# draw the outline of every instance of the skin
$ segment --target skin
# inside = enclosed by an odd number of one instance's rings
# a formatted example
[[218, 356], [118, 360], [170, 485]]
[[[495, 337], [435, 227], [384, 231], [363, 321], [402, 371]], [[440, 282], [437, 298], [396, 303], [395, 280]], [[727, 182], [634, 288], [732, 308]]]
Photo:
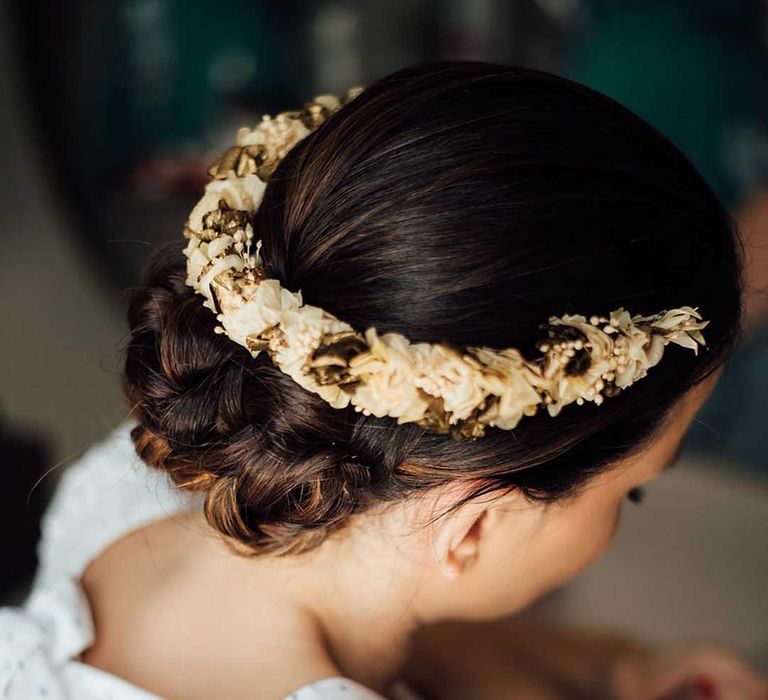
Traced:
[[574, 498], [547, 506], [529, 503], [517, 493], [471, 502], [428, 526], [431, 514], [456, 501], [463, 487], [454, 485], [355, 517], [349, 526], [307, 554], [291, 557], [244, 557], [212, 530], [198, 513], [168, 518], [127, 534], [90, 563], [82, 579], [95, 616], [96, 642], [81, 659], [171, 700], [193, 700], [214, 697], [238, 700], [253, 697], [253, 688], [259, 688], [259, 697], [281, 699], [300, 686], [334, 675], [346, 675], [385, 694], [389, 683], [404, 669], [417, 631], [440, 621], [478, 622], [512, 614], [579, 573], [598, 557], [613, 538], [628, 491], [658, 477], [673, 460], [689, 424], [717, 380], [714, 374], [679, 401], [663, 430], [642, 452], [597, 477]]
[[744, 241], [745, 299], [745, 326], [749, 331], [754, 330], [768, 319], [768, 185], [764, 185], [752, 192], [735, 214]]

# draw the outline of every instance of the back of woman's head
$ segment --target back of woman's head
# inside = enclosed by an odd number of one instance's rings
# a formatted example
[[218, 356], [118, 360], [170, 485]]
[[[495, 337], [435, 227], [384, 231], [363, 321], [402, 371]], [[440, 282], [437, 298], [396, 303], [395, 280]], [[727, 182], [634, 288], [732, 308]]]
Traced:
[[735, 234], [727, 214], [686, 158], [653, 128], [609, 98], [570, 81], [536, 71], [472, 62], [426, 64], [398, 71], [370, 86], [291, 150], [273, 175], [252, 225], [270, 276], [356, 329], [400, 332], [411, 341], [517, 348], [528, 357], [541, 337], [540, 325], [554, 314], [604, 314], [622, 306], [634, 314], [649, 314], [684, 305], [696, 306], [709, 322], [705, 332], [708, 347], [696, 355], [672, 345], [644, 379], [600, 405], [567, 406], [555, 419], [542, 410], [510, 430], [491, 429], [478, 441], [458, 441], [416, 426], [332, 407], [273, 366], [264, 352], [254, 360], [246, 349], [213, 331], [217, 319], [186, 283], [182, 235], [155, 254], [129, 304], [131, 335], [125, 369], [124, 387], [138, 424], [132, 434], [139, 455], [150, 465], [168, 471], [179, 486], [206, 490], [206, 512], [213, 525], [259, 552], [296, 552], [316, 545], [351, 516], [371, 506], [460, 479], [471, 488], [469, 495], [516, 488], [532, 499], [557, 499], [571, 494], [592, 476], [646, 445], [680, 396], [720, 366], [739, 335], [740, 277]]

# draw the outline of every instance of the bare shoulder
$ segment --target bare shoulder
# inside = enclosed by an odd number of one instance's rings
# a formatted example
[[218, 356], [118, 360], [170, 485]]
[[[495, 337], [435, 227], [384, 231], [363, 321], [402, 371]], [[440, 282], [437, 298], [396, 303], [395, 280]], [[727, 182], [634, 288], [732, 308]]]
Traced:
[[82, 586], [90, 604], [95, 626], [95, 641], [80, 660], [163, 697], [193, 700], [218, 696], [253, 698], [255, 686], [259, 688], [258, 697], [281, 699], [316, 678], [339, 673], [316, 648], [316, 641], [289, 607], [270, 586], [269, 576], [263, 576], [256, 566], [252, 576], [248, 562], [230, 553], [197, 514], [182, 514], [166, 518], [126, 534], [93, 560], [82, 576]]
[[128, 533], [113, 543], [88, 565], [82, 576], [81, 583], [91, 608], [95, 630], [95, 643], [83, 653], [82, 661], [152, 690], [152, 679], [167, 662], [156, 650], [168, 635], [167, 625], [174, 624], [174, 592], [182, 602], [184, 597], [182, 572], [190, 537], [189, 528], [194, 526], [194, 520], [189, 514], [179, 514], [160, 520]]

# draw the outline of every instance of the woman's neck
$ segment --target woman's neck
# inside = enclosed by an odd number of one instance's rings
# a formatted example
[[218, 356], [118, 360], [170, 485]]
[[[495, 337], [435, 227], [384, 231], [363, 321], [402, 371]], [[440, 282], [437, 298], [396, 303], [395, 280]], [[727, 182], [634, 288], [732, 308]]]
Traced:
[[[377, 555], [376, 548], [368, 543], [364, 546], [350, 537], [331, 538], [316, 549], [300, 555], [252, 557], [241, 557], [221, 540], [214, 543], [214, 558], [221, 557], [229, 563], [221, 569], [230, 577], [244, 608], [249, 607], [248, 597], [263, 601], [265, 594], [275, 601], [275, 610], [302, 621], [298, 627], [307, 630], [308, 654], [326, 655], [328, 660], [340, 673], [382, 693], [397, 676], [408, 652], [412, 633], [419, 625], [418, 616], [412, 608], [412, 590], [403, 586], [403, 571], [396, 571]], [[208, 525], [200, 523], [215, 542], [216, 534]]]

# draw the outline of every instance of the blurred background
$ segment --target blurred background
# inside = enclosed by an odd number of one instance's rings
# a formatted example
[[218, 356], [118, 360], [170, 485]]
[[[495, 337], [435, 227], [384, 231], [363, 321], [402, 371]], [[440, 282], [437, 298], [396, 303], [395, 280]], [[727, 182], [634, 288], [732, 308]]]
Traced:
[[202, 190], [207, 163], [230, 142], [236, 127], [258, 121], [261, 113], [294, 108], [319, 92], [343, 93], [411, 63], [440, 58], [475, 59], [530, 66], [565, 75], [611, 95], [654, 124], [684, 150], [739, 221], [747, 244], [749, 294], [746, 339], [689, 434], [680, 467], [653, 486], [643, 507], [627, 513], [615, 546], [593, 570], [543, 604], [542, 612], [564, 621], [622, 628], [661, 642], [704, 639], [733, 645], [765, 668], [768, 663], [768, 166], [768, 2], [761, 0], [286, 0], [102, 0], [6, 0], [0, 4], [0, 128], [3, 134], [0, 182], [2, 354], [0, 372], [0, 601], [19, 601], [33, 569], [39, 516], [60, 472], [126, 415], [119, 391], [126, 294], [155, 245], [180, 236], [184, 220]]

